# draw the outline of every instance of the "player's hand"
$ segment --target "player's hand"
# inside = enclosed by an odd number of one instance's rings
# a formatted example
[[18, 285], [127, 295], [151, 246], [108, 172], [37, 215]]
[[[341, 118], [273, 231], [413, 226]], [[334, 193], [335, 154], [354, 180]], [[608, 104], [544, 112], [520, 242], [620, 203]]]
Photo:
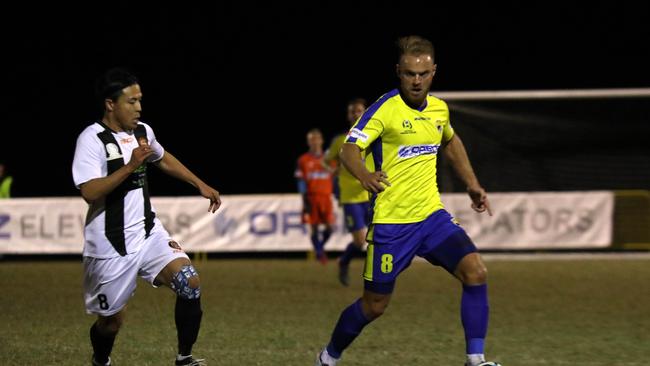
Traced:
[[378, 171], [367, 174], [369, 175], [363, 177], [359, 180], [364, 188], [365, 189], [373, 193], [377, 193], [381, 192], [385, 190], [385, 186], [391, 186], [390, 182], [387, 179], [387, 174], [382, 171]]
[[210, 205], [208, 211], [212, 213], [216, 212], [221, 205], [221, 200], [218, 191], [207, 185], [203, 184], [198, 187], [201, 195], [206, 198], [210, 200]]
[[304, 225], [310, 222], [311, 204], [306, 194], [302, 194], [302, 199], [303, 203], [302, 208], [301, 221]]
[[134, 170], [141, 166], [142, 164], [146, 162], [149, 157], [154, 153], [153, 149], [148, 145], [141, 145], [133, 150], [132, 153], [131, 158], [128, 164]]
[[472, 201], [471, 208], [477, 212], [481, 213], [487, 211], [490, 216], [492, 216], [492, 213], [489, 201], [486, 193], [484, 189], [480, 187], [474, 188], [468, 188], [468, 193]]

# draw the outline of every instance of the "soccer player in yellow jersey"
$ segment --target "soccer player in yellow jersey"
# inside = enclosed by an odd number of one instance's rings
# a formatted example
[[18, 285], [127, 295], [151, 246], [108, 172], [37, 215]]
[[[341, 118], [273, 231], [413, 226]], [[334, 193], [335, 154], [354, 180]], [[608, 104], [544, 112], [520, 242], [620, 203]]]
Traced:
[[[338, 196], [339, 202], [343, 207], [345, 224], [352, 237], [352, 241], [347, 246], [339, 260], [339, 281], [345, 286], [349, 286], [349, 264], [352, 258], [362, 253], [366, 242], [366, 237], [369, 215], [369, 194], [361, 184], [339, 161], [339, 152], [346, 138], [347, 132], [335, 137], [325, 155], [324, 164], [329, 167], [332, 162], [336, 164]], [[350, 127], [358, 120], [366, 109], [366, 99], [357, 98], [350, 101], [347, 106], [347, 119]], [[364, 154], [362, 157], [368, 170], [374, 170], [372, 158]]]
[[[416, 254], [435, 265], [440, 266], [459, 279], [462, 284], [461, 316], [466, 342], [466, 366], [496, 366], [495, 362], [486, 362], [483, 354], [488, 322], [487, 270], [474, 244], [464, 231], [444, 209], [436, 183], [436, 158], [439, 151], [444, 153], [467, 188], [474, 211], [491, 213], [486, 193], [476, 178], [461, 140], [451, 127], [447, 104], [428, 94], [436, 70], [433, 45], [427, 40], [418, 36], [408, 36], [398, 39], [399, 58], [396, 69], [400, 82], [399, 88], [385, 94], [367, 109], [350, 131], [340, 153], [342, 163], [373, 196], [371, 200], [371, 223], [367, 236], [368, 246], [364, 277], [364, 295], [343, 311], [335, 327], [329, 343], [318, 356], [316, 365], [336, 365], [342, 353], [361, 332], [366, 325], [383, 314], [389, 302], [397, 276], [408, 267]], [[372, 151], [376, 171], [368, 171], [359, 152]]]

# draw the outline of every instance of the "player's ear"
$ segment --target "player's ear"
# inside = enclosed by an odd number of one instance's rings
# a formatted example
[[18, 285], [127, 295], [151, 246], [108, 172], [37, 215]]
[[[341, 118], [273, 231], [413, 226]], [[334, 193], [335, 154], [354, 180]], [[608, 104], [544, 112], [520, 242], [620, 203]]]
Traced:
[[104, 100], [105, 110], [109, 112], [112, 112], [114, 109], [114, 101], [109, 98], [108, 98]]
[[432, 77], [436, 75], [435, 74], [437, 69], [437, 64], [434, 64], [433, 66], [432, 73]]
[[396, 74], [399, 79], [400, 76], [400, 67], [399, 63], [395, 65]]

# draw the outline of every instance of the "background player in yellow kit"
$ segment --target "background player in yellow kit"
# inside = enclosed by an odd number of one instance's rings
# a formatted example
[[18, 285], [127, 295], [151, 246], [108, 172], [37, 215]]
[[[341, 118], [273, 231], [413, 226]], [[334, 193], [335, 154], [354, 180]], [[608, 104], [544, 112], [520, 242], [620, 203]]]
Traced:
[[[317, 357], [316, 365], [336, 365], [343, 352], [370, 322], [382, 315], [388, 305], [398, 275], [409, 266], [416, 254], [433, 264], [440, 266], [459, 279], [462, 284], [461, 317], [466, 339], [466, 366], [495, 366], [495, 362], [484, 362], [484, 344], [488, 323], [487, 270], [474, 244], [464, 231], [444, 209], [436, 183], [437, 152], [441, 149], [467, 188], [474, 211], [491, 213], [487, 195], [475, 176], [462, 142], [451, 127], [446, 103], [428, 94], [436, 70], [433, 45], [427, 40], [418, 36], [409, 36], [398, 39], [399, 58], [396, 69], [400, 82], [399, 88], [385, 94], [367, 110], [351, 130], [341, 150], [341, 161], [373, 196], [371, 200], [372, 221], [367, 238], [368, 246], [364, 276], [364, 295], [343, 311], [332, 334], [330, 342]], [[372, 150], [375, 172], [368, 171], [360, 156], [360, 151]]]
[[[343, 207], [345, 224], [352, 237], [352, 241], [347, 246], [339, 260], [339, 281], [345, 286], [349, 286], [349, 264], [352, 258], [362, 253], [366, 242], [366, 236], [369, 217], [369, 194], [359, 182], [339, 161], [339, 153], [347, 135], [347, 132], [334, 137], [325, 155], [324, 163], [328, 166], [335, 162], [337, 175], [335, 182], [339, 193], [339, 202]], [[366, 107], [365, 99], [358, 98], [350, 101], [347, 106], [347, 114], [348, 128], [354, 124], [362, 115]], [[375, 171], [371, 156], [362, 155], [362, 159], [366, 162], [366, 166], [369, 171]]]

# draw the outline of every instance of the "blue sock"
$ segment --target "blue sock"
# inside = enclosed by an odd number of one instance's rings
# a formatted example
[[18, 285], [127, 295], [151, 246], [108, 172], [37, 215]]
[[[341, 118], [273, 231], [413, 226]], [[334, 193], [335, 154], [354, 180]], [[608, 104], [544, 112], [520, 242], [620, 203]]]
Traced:
[[329, 239], [331, 237], [332, 231], [329, 229], [327, 229], [323, 231], [323, 238], [321, 244], [322, 242], [322, 247], [323, 249], [326, 243]]
[[463, 290], [461, 302], [461, 318], [465, 333], [466, 343], [466, 354], [484, 354], [484, 344], [488, 326], [489, 310], [487, 290], [487, 284], [473, 286], [463, 285]]
[[319, 235], [318, 231], [313, 231], [310, 237], [310, 238], [315, 251], [316, 251], [317, 256], [321, 256], [320, 255], [322, 252], [322, 248], [321, 243], [319, 239]]
[[348, 266], [351, 260], [358, 254], [362, 253], [362, 251], [352, 242], [350, 242], [341, 256], [339, 260], [340, 265], [343, 266]]
[[342, 353], [361, 332], [364, 327], [371, 322], [365, 316], [362, 311], [361, 302], [359, 298], [356, 302], [349, 306], [342, 312], [340, 317], [333, 332], [330, 342], [327, 346], [327, 350], [330, 355], [335, 358], [340, 358]]

